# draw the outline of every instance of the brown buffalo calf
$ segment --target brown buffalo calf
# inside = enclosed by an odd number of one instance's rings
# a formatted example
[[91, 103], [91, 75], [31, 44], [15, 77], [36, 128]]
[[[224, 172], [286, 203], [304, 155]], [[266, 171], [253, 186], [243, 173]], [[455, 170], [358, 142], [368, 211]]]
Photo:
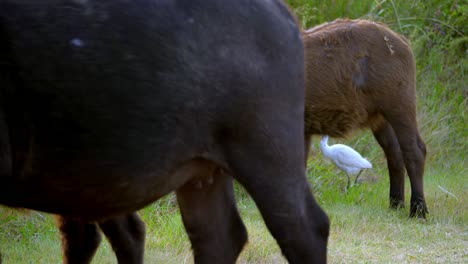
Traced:
[[[416, 116], [416, 82], [415, 61], [410, 45], [407, 40], [384, 25], [364, 20], [338, 20], [323, 24], [303, 32], [306, 61], [306, 119], [305, 130], [307, 143], [310, 143], [310, 136], [314, 134], [325, 134], [335, 137], [343, 137], [353, 130], [365, 128], [371, 128], [376, 139], [384, 151], [387, 159], [390, 178], [390, 206], [396, 208], [404, 205], [404, 182], [405, 166], [410, 178], [412, 191], [410, 215], [424, 218], [427, 211], [423, 190], [423, 178], [426, 147], [418, 132]], [[307, 144], [306, 151], [311, 144]]]

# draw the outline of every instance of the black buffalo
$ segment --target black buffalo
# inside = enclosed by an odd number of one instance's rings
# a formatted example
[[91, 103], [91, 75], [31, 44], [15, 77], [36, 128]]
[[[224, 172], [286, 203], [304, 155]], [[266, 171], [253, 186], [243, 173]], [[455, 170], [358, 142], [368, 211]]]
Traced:
[[196, 263], [234, 263], [247, 239], [246, 230], [237, 211], [233, 195], [233, 177], [243, 185], [256, 202], [270, 231], [291, 263], [322, 263], [326, 261], [326, 249], [329, 226], [328, 218], [315, 201], [309, 189], [304, 170], [304, 58], [300, 32], [293, 17], [279, 0], [105, 0], [101, 1], [83, 0], [66, 1], [0, 0], [0, 205], [38, 210], [58, 215], [64, 245], [64, 261], [68, 263], [88, 263], [100, 241], [98, 226], [111, 242], [120, 263], [142, 263], [145, 230], [142, 222], [134, 212], [176, 189], [183, 220], [191, 241]]

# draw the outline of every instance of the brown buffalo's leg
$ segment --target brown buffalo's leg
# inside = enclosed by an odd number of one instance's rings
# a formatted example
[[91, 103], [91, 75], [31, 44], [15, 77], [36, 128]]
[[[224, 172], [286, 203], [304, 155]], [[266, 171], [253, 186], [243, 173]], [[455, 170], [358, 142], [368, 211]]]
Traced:
[[191, 241], [194, 255], [195, 263], [234, 263], [241, 251], [247, 239], [247, 232], [237, 210], [234, 198], [232, 177], [223, 173], [219, 173], [201, 184], [190, 182], [177, 190], [177, 198], [180, 208], [184, 225]]
[[384, 152], [387, 160], [387, 164], [389, 172], [390, 182], [390, 208], [397, 208], [404, 207], [405, 193], [404, 195], [405, 173], [405, 166], [399, 144], [395, 134], [392, 127], [386, 122], [377, 129], [374, 129], [373, 132], [374, 136]]
[[[305, 176], [304, 157], [304, 138], [295, 136], [294, 132], [303, 131], [299, 126], [301, 122], [292, 122], [278, 123], [279, 118], [273, 116], [271, 120], [262, 120], [259, 127], [249, 129], [251, 134], [241, 137], [234, 137], [232, 143], [228, 141], [226, 154], [229, 165], [236, 179], [245, 187], [256, 203], [265, 221], [268, 228], [277, 241], [286, 259], [291, 263], [326, 263], [327, 240], [329, 233], [329, 220], [327, 216], [314, 199]], [[286, 133], [279, 129], [265, 130], [270, 127], [287, 127], [291, 130]], [[262, 122], [269, 123], [269, 127], [261, 126]]]
[[116, 217], [104, 222], [100, 222], [99, 226], [109, 241], [116, 255], [119, 264], [130, 263], [143, 263], [145, 235], [145, 226], [136, 212], [122, 217]]
[[84, 223], [67, 217], [57, 216], [57, 222], [61, 233], [64, 263], [65, 264], [79, 264], [90, 263], [101, 240], [100, 234], [96, 224], [92, 223]]
[[406, 169], [410, 179], [411, 185], [411, 199], [410, 216], [413, 217], [415, 216], [425, 218], [425, 214], [428, 212], [424, 196], [423, 183], [424, 168], [426, 152], [426, 148], [424, 143], [421, 139], [417, 128], [415, 114], [411, 115], [408, 113], [391, 113], [387, 118], [389, 122], [394, 130], [400, 146]]

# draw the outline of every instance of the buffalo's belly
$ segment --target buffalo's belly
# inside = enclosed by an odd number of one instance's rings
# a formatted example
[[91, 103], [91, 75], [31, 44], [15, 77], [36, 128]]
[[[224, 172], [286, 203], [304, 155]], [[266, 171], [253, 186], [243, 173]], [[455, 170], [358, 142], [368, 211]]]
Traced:
[[33, 172], [26, 171], [19, 180], [6, 182], [6, 190], [3, 194], [10, 195], [0, 202], [8, 206], [26, 208], [85, 219], [94, 220], [130, 212], [137, 210], [165, 195], [187, 182], [193, 176], [187, 170], [183, 173], [173, 173], [178, 170], [174, 166], [173, 170], [153, 170], [129, 172], [127, 166], [123, 165], [106, 169], [93, 167], [91, 162], [83, 163], [67, 162], [68, 168], [52, 168], [48, 170], [37, 170]]

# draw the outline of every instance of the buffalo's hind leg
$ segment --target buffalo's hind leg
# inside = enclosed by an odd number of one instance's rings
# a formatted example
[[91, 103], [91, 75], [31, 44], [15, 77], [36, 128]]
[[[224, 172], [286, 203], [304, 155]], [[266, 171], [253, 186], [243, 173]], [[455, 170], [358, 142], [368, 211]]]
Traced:
[[[305, 176], [304, 155], [304, 141], [300, 134], [302, 130], [297, 127], [301, 122], [281, 124], [275, 124], [276, 121], [271, 121], [271, 127], [288, 127], [290, 131], [278, 129], [271, 131], [266, 131], [264, 126], [257, 129], [250, 128], [249, 135], [245, 135], [242, 139], [238, 138], [234, 139], [227, 152], [228, 162], [235, 177], [247, 190], [253, 198], [261, 213], [268, 228], [276, 240], [289, 263], [326, 263], [327, 243], [329, 232], [329, 218], [314, 199]], [[293, 132], [299, 132], [297, 137]]]
[[235, 263], [236, 260], [247, 240], [247, 232], [238, 213], [235, 202], [232, 177], [224, 173], [220, 172], [211, 178], [205, 179], [205, 182], [193, 181], [187, 183], [177, 190], [177, 198], [181, 212], [184, 225], [192, 244], [195, 263]]
[[416, 117], [415, 113], [399, 113], [397, 111], [389, 113], [386, 118], [391, 125], [394, 131], [399, 143], [403, 159], [405, 163], [406, 170], [410, 179], [411, 187], [410, 217], [416, 216], [421, 218], [425, 218], [428, 212], [424, 196], [423, 183], [424, 170], [426, 151], [426, 147], [419, 134], [417, 127]]
[[87, 223], [66, 217], [61, 216], [57, 216], [57, 223], [61, 234], [63, 254], [63, 264], [81, 264], [90, 263], [101, 240], [101, 236], [97, 225], [93, 223]]
[[116, 255], [118, 263], [143, 263], [145, 235], [145, 225], [137, 213], [134, 213], [119, 217], [115, 217], [106, 221], [99, 222], [99, 226], [109, 241]]
[[405, 165], [397, 138], [393, 129], [388, 122], [385, 121], [382, 125], [375, 129], [373, 129], [373, 134], [379, 144], [383, 150], [385, 154], [387, 160], [387, 164], [389, 172], [390, 184], [390, 207], [395, 209], [404, 207], [405, 199], [404, 189], [405, 181]]

